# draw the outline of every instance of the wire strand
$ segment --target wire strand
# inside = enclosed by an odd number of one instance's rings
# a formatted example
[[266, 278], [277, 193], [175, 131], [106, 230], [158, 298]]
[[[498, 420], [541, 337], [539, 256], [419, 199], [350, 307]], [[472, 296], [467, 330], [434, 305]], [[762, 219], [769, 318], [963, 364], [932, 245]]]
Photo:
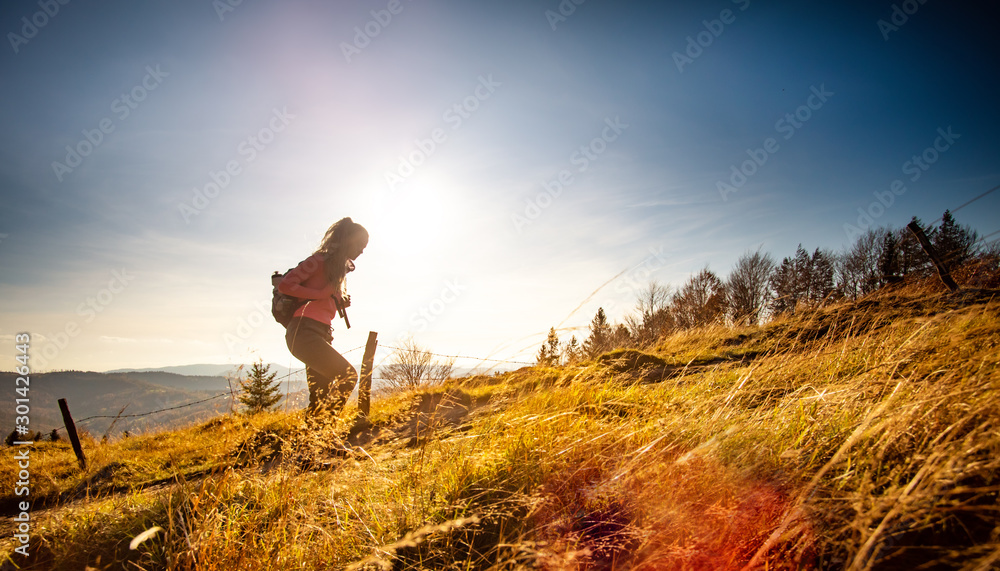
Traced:
[[[533, 365], [536, 363], [531, 363], [519, 361], [485, 358], [472, 356], [454, 355], [449, 355], [439, 354], [428, 351], [421, 351], [419, 352], [445, 358], [457, 358], [491, 362], [502, 363], [516, 364]], [[382, 347], [399, 351], [405, 351], [409, 349], [406, 349], [388, 345], [379, 345]]]

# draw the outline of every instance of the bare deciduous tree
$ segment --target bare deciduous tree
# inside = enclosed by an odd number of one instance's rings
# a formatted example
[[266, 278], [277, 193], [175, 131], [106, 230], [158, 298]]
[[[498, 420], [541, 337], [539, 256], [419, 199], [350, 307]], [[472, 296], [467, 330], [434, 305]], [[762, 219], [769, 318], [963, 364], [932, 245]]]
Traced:
[[726, 289], [729, 305], [729, 313], [734, 324], [758, 325], [763, 319], [765, 310], [771, 297], [770, 278], [775, 267], [775, 263], [771, 255], [759, 249], [753, 252], [747, 251], [738, 259], [726, 283]]
[[670, 306], [670, 311], [676, 326], [682, 328], [692, 328], [722, 322], [725, 316], [726, 306], [726, 292], [723, 284], [716, 274], [706, 267], [690, 278], [673, 297]]
[[669, 331], [672, 326], [672, 320], [669, 312], [670, 290], [666, 287], [653, 280], [647, 288], [638, 294], [635, 311], [624, 319], [631, 343], [640, 346], [648, 346], [654, 343]]
[[440, 382], [450, 377], [454, 367], [454, 359], [442, 361], [436, 361], [431, 353], [418, 345], [410, 338], [401, 343], [402, 347], [396, 349], [390, 359], [390, 363], [380, 369], [380, 377], [395, 389], [409, 389]]
[[836, 275], [837, 287], [844, 296], [852, 299], [856, 299], [876, 290], [881, 286], [883, 279], [879, 263], [882, 257], [882, 249], [884, 236], [888, 230], [884, 228], [868, 228], [865, 233], [859, 236], [849, 251], [842, 255], [836, 268]]

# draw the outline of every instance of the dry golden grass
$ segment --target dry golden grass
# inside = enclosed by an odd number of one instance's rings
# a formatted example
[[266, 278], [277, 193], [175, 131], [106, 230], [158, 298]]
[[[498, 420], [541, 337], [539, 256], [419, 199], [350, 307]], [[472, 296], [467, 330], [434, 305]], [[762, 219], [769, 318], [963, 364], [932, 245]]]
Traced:
[[[9, 561], [30, 569], [450, 569], [990, 569], [1000, 564], [1000, 515], [998, 509], [1000, 454], [1000, 299], [985, 291], [946, 294], [920, 284], [786, 318], [758, 328], [711, 328], [669, 336], [649, 352], [618, 351], [589, 362], [562, 368], [529, 368], [501, 375], [456, 380], [422, 392], [397, 394], [374, 403], [372, 421], [383, 433], [346, 459], [329, 454], [347, 434], [353, 412], [327, 425], [305, 426], [299, 412], [225, 418], [181, 431], [86, 445], [92, 466], [81, 474], [66, 446], [42, 444], [32, 454], [35, 498], [90, 488], [90, 496], [35, 509], [31, 557], [10, 554], [14, 544], [5, 529], [3, 548]], [[429, 392], [449, 394], [455, 402], [434, 412]], [[131, 539], [153, 527], [162, 528], [131, 550]], [[2, 484], [10, 491], [10, 457], [4, 455]], [[175, 482], [143, 486], [172, 475]]]

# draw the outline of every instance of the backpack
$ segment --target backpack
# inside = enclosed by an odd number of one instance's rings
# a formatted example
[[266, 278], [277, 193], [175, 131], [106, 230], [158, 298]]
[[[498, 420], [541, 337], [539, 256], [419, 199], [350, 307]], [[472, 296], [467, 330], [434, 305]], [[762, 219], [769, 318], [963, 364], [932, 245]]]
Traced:
[[285, 276], [295, 268], [291, 268], [282, 275], [276, 270], [271, 276], [271, 280], [273, 289], [272, 294], [272, 315], [278, 323], [287, 328], [288, 324], [292, 318], [295, 311], [308, 301], [281, 293], [278, 289], [278, 285]]

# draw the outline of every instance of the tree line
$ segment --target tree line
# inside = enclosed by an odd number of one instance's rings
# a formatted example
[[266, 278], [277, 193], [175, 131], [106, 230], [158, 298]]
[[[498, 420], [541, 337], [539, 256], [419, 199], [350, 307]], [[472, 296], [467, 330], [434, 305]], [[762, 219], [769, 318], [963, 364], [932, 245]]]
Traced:
[[[635, 308], [618, 325], [609, 321], [603, 309], [599, 308], [590, 324], [588, 335], [582, 343], [574, 336], [562, 343], [553, 327], [536, 356], [538, 364], [551, 366], [592, 358], [615, 348], [651, 346], [664, 336], [677, 331], [711, 325], [759, 325], [779, 316], [819, 307], [842, 300], [855, 300], [888, 285], [913, 277], [924, 278], [935, 273], [933, 263], [907, 228], [881, 227], [866, 229], [846, 251], [838, 252], [817, 248], [810, 253], [800, 243], [794, 254], [777, 262], [768, 252], [748, 251], [740, 256], [725, 280], [707, 267], [701, 269], [675, 290], [654, 281], [638, 295]], [[951, 212], [946, 210], [939, 224], [926, 232], [938, 256], [951, 268], [974, 266], [978, 269], [969, 276], [985, 287], [984, 274], [995, 281], [1000, 263], [1000, 250], [996, 243], [979, 244], [978, 233], [970, 227], [958, 224]], [[912, 220], [925, 229], [918, 218]]]

